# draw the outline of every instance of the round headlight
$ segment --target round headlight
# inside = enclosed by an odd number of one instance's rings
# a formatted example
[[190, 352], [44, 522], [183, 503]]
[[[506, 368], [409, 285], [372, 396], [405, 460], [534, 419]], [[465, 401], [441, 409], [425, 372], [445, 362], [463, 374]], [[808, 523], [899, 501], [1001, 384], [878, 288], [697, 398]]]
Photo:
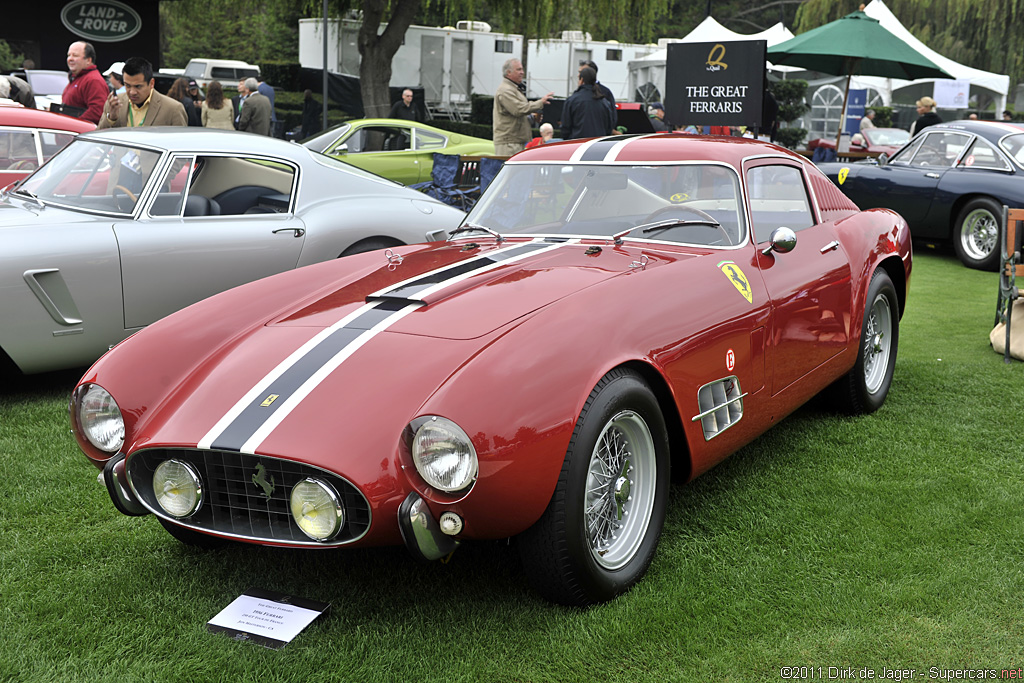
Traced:
[[77, 421], [82, 432], [91, 444], [102, 452], [115, 453], [123, 446], [124, 436], [124, 422], [119, 408], [113, 397], [101, 386], [93, 384], [87, 386], [77, 399]]
[[290, 497], [290, 506], [293, 517], [300, 528], [307, 536], [318, 541], [327, 541], [332, 539], [340, 532], [345, 520], [344, 510], [338, 495], [330, 485], [316, 478], [305, 478], [293, 487]]
[[192, 466], [179, 460], [172, 459], [162, 462], [156, 469], [153, 476], [153, 489], [157, 502], [164, 511], [176, 518], [184, 518], [196, 513], [202, 501], [202, 487], [198, 474]]
[[414, 465], [421, 476], [430, 486], [449, 493], [461, 491], [470, 485], [476, 478], [478, 471], [477, 455], [469, 437], [457, 424], [445, 418], [433, 416], [422, 423], [415, 432], [412, 443], [412, 453]]

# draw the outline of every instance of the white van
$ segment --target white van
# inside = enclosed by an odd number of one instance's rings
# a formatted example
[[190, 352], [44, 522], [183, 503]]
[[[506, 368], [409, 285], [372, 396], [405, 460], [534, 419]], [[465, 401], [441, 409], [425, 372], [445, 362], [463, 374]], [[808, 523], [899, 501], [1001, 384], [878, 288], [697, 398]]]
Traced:
[[236, 87], [240, 80], [251, 77], [258, 77], [260, 73], [260, 67], [236, 60], [212, 59], [194, 58], [189, 61], [184, 71], [184, 76], [191, 79], [195, 79], [200, 86], [205, 88], [208, 83], [215, 80], [220, 82], [222, 86]]

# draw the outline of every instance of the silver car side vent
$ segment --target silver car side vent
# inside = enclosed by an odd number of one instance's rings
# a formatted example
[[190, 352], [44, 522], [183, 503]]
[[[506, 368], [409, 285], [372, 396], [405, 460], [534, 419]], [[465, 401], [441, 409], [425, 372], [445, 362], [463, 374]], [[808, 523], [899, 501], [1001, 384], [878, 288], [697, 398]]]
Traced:
[[692, 422], [701, 421], [705, 440], [707, 441], [720, 434], [740, 420], [743, 415], [743, 399], [747, 394], [741, 391], [739, 380], [736, 376], [731, 376], [704, 385], [698, 391], [698, 408], [701, 412], [692, 418]]

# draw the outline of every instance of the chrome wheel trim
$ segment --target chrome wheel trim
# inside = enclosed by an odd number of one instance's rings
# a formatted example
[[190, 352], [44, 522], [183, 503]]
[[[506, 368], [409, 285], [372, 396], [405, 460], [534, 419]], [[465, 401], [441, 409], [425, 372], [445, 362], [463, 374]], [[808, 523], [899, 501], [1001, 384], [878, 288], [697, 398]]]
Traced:
[[882, 386], [887, 373], [892, 348], [893, 336], [892, 312], [888, 298], [879, 293], [873, 301], [865, 323], [863, 343], [863, 363], [865, 386], [869, 394], [875, 394]]
[[999, 225], [997, 219], [986, 209], [980, 208], [972, 211], [965, 218], [961, 226], [960, 239], [964, 253], [974, 260], [982, 260], [986, 258], [996, 249], [999, 233]]
[[594, 560], [605, 569], [614, 570], [625, 565], [636, 555], [646, 536], [653, 512], [657, 475], [656, 452], [651, 432], [643, 418], [635, 412], [627, 410], [619, 413], [606, 423], [597, 441], [588, 466], [584, 504], [584, 516], [587, 540]]

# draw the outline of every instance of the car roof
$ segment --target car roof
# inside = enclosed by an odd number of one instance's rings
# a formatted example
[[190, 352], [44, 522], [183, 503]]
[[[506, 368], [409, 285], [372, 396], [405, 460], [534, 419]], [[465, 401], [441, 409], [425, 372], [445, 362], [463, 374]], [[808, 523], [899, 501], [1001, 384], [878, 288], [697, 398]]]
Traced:
[[675, 133], [623, 135], [587, 140], [575, 140], [543, 145], [521, 152], [511, 159], [509, 163], [537, 162], [632, 163], [695, 161], [721, 161], [740, 168], [744, 160], [758, 156], [784, 157], [804, 164], [806, 159], [792, 151], [767, 142], [739, 137], [694, 135]]
[[255, 155], [262, 154], [290, 159], [295, 161], [308, 160], [310, 151], [298, 144], [258, 134], [198, 127], [184, 127], [167, 126], [163, 127], [117, 128], [98, 130], [80, 136], [89, 139], [121, 142], [156, 147], [171, 151]]
[[19, 104], [6, 104], [0, 107], [0, 125], [7, 126], [54, 129], [79, 133], [95, 130], [95, 124], [62, 114], [25, 107]]
[[958, 121], [946, 122], [929, 126], [928, 131], [932, 128], [950, 130], [960, 130], [978, 135], [994, 141], [998, 140], [1009, 134], [1024, 133], [1024, 123], [1001, 121], [971, 120], [960, 120]]

